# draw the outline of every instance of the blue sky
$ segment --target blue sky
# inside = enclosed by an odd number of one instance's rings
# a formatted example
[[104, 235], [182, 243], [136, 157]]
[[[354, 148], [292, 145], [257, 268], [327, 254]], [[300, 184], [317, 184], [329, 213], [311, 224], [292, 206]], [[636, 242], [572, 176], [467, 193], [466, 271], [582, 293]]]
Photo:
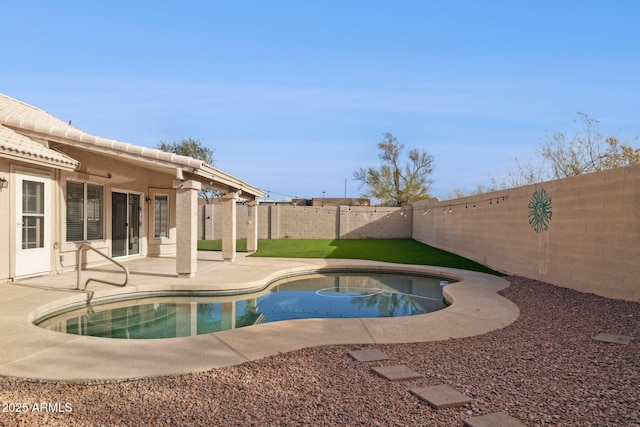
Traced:
[[640, 134], [640, 2], [634, 1], [293, 1], [156, 1], [152, 2], [26, 1], [3, 3], [0, 35], [3, 41], [0, 92], [38, 107], [95, 135], [153, 148], [161, 140], [174, 141], [193, 136], [214, 150], [218, 168], [270, 192], [271, 198], [345, 196], [356, 197], [361, 193], [352, 177], [356, 169], [380, 164], [376, 144], [385, 132], [392, 132], [407, 149], [418, 147], [435, 156], [432, 195], [444, 198], [456, 188], [470, 191], [494, 177], [500, 181], [517, 157], [525, 161], [536, 156], [536, 148], [548, 132], [572, 132], [577, 111], [599, 119], [604, 133], [623, 136]]

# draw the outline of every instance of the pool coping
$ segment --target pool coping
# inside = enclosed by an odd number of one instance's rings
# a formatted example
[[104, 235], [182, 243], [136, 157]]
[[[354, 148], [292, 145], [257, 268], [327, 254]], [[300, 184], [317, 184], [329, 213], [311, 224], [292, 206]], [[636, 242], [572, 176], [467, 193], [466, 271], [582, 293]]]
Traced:
[[440, 267], [389, 263], [358, 260], [258, 258], [249, 257], [222, 264], [214, 270], [200, 275], [195, 279], [169, 279], [151, 285], [152, 278], [138, 277], [124, 289], [103, 285], [92, 287], [93, 297], [118, 296], [131, 292], [216, 290], [222, 294], [249, 293], [263, 289], [275, 280], [301, 274], [333, 269], [347, 270], [352, 269], [385, 270], [450, 277], [459, 281], [443, 287], [443, 293], [451, 305], [445, 309], [422, 315], [394, 318], [347, 319], [307, 319], [283, 321], [188, 337], [147, 340], [123, 340], [72, 335], [45, 330], [32, 324], [34, 319], [57, 307], [86, 299], [88, 295], [65, 288], [46, 286], [47, 276], [30, 280], [27, 286], [20, 283], [0, 285], [0, 308], [4, 314], [0, 325], [0, 337], [4, 350], [0, 355], [0, 375], [49, 380], [90, 380], [125, 379], [196, 372], [233, 365], [303, 348], [324, 345], [367, 345], [432, 341], [469, 337], [507, 326], [519, 317], [519, 309], [514, 303], [499, 295], [499, 291], [509, 286], [509, 282], [503, 278], [478, 272]]

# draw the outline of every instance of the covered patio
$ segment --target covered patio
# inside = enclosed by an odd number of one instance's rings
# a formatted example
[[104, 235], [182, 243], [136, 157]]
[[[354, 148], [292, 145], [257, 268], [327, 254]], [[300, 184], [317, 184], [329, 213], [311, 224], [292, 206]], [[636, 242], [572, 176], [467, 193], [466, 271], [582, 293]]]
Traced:
[[227, 262], [236, 260], [236, 204], [240, 199], [250, 206], [247, 217], [247, 245], [249, 253], [256, 251], [258, 242], [258, 200], [265, 195], [262, 190], [198, 159], [92, 135], [37, 108], [0, 93], [0, 200], [7, 208], [0, 211], [0, 258], [7, 261], [0, 264], [0, 282], [20, 280], [33, 276], [60, 273], [105, 262], [103, 256], [124, 260], [137, 257], [171, 257], [175, 259], [175, 274], [181, 278], [194, 278], [198, 269], [197, 241], [198, 191], [204, 188], [217, 190], [222, 206], [222, 259]]

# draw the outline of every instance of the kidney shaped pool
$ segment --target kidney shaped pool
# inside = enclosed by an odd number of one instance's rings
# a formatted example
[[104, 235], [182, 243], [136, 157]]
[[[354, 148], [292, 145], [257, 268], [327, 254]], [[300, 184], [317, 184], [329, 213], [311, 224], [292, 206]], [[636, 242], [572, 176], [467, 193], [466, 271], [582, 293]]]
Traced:
[[264, 323], [288, 320], [318, 318], [363, 318], [408, 316], [423, 314], [439, 310], [447, 306], [442, 293], [442, 287], [452, 279], [442, 277], [373, 273], [328, 273], [302, 276], [275, 282], [262, 292], [233, 296], [195, 296], [177, 292], [144, 298], [134, 295], [115, 302], [87, 304], [58, 313], [49, 314], [36, 320], [35, 324], [45, 329], [72, 334], [125, 339], [148, 339], [169, 338], [204, 334]]

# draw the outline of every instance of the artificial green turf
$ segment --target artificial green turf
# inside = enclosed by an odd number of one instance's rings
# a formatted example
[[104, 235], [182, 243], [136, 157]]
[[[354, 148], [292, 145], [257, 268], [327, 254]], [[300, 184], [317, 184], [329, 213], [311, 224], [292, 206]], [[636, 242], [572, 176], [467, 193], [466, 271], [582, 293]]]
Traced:
[[[361, 259], [400, 263], [439, 266], [464, 269], [498, 275], [503, 275], [476, 262], [422, 243], [412, 239], [281, 239], [277, 240], [259, 240], [258, 251], [250, 256], [263, 257], [308, 258], [328, 258]], [[198, 250], [221, 250], [221, 241], [199, 241]], [[237, 241], [237, 251], [246, 251], [246, 240]]]
[[[197, 246], [198, 250], [213, 251], [222, 251], [222, 240], [199, 240]], [[247, 252], [247, 240], [236, 240], [236, 252]]]

